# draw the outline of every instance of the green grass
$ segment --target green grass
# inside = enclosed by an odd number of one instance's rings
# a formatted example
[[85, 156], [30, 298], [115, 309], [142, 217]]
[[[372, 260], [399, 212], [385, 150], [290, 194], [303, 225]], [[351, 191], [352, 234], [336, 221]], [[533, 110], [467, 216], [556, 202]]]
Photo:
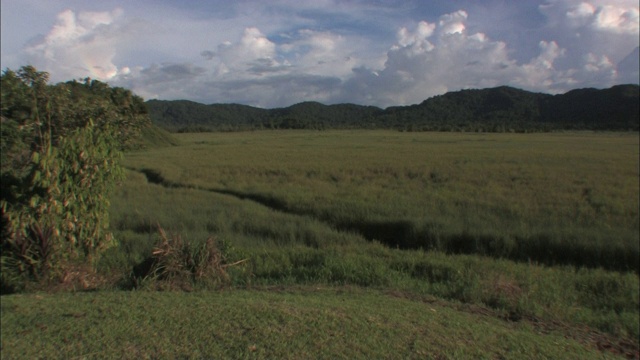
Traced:
[[[352, 285], [392, 289], [484, 306], [503, 312], [583, 324], [623, 337], [638, 338], [638, 274], [601, 269], [637, 269], [638, 237], [638, 134], [604, 134], [582, 133], [518, 135], [508, 134], [423, 134], [374, 131], [334, 132], [278, 131], [272, 132], [179, 135], [181, 146], [128, 154], [125, 165], [130, 169], [112, 204], [112, 226], [122, 245], [106, 254], [100, 265], [104, 272], [128, 271], [148, 256], [157, 240], [156, 225], [199, 242], [212, 234], [235, 246], [231, 260], [250, 259], [231, 273], [234, 286]], [[597, 200], [604, 205], [597, 214], [592, 204]]]
[[[11, 358], [22, 351], [42, 350], [46, 357], [101, 356], [95, 352], [135, 357], [382, 358], [527, 358], [584, 358], [610, 356], [612, 352], [596, 352], [593, 338], [637, 351], [640, 334], [640, 288], [638, 275], [639, 139], [637, 134], [588, 133], [518, 134], [403, 133], [388, 131], [266, 131], [241, 133], [177, 134], [177, 145], [126, 153], [127, 180], [117, 188], [111, 207], [111, 227], [120, 245], [107, 251], [97, 265], [100, 274], [112, 280], [95, 293], [2, 296], [2, 355]], [[190, 241], [200, 242], [212, 235], [230, 246], [224, 250], [229, 262], [248, 260], [227, 270], [231, 280], [219, 293], [219, 285], [193, 284], [194, 293], [130, 291], [132, 270], [150, 256], [159, 239], [157, 225]], [[143, 280], [141, 289], [156, 288]]]
[[265, 132], [210, 134], [183, 134], [178, 136], [184, 146], [128, 155], [126, 162], [131, 169], [152, 171], [167, 183], [216, 191], [256, 200], [277, 210], [311, 217], [336, 227], [353, 231], [395, 247], [432, 249], [462, 253], [472, 253], [552, 264], [569, 264], [639, 271], [638, 134], [606, 134], [584, 133], [554, 134], [487, 134], [401, 133], [386, 131], [336, 131], [322, 132], [300, 131]]
[[399, 293], [364, 290], [356, 288], [308, 288], [183, 293], [139, 292], [113, 292], [13, 295], [2, 298], [2, 356], [7, 359], [20, 358], [263, 358], [297, 359], [320, 358], [363, 359], [378, 358], [453, 359], [466, 358], [483, 359], [569, 358], [592, 359], [615, 358], [614, 352], [598, 352], [596, 338], [604, 345], [613, 340], [597, 333], [589, 333], [557, 325], [529, 321], [513, 322], [496, 317], [483, 309], [446, 303], [433, 298], [411, 299]]

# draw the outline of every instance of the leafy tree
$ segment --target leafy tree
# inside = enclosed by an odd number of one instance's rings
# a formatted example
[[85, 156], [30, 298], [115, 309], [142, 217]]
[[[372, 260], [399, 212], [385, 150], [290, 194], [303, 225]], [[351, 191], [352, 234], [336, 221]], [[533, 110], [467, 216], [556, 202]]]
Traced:
[[82, 264], [94, 264], [101, 252], [116, 243], [108, 230], [108, 216], [109, 198], [116, 183], [124, 174], [118, 163], [123, 149], [134, 147], [141, 131], [150, 124], [143, 100], [125, 89], [110, 87], [104, 83], [91, 79], [48, 85], [48, 74], [25, 65], [17, 72], [7, 70], [1, 75], [2, 119], [1, 167], [2, 191], [0, 202], [2, 210], [1, 269], [3, 287], [20, 285], [28, 277], [37, 280], [50, 280], [61, 279], [69, 269]]

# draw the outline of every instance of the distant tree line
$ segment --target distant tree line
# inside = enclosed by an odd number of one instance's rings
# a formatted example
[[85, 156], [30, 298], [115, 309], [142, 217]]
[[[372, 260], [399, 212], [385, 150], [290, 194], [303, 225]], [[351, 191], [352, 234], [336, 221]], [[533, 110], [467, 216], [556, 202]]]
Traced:
[[471, 131], [494, 132], [535, 132], [559, 130], [639, 130], [639, 85], [619, 85], [608, 89], [578, 89], [559, 95], [553, 95], [530, 92], [506, 86], [488, 89], [455, 91], [428, 99], [416, 105], [381, 108], [348, 104], [324, 105], [317, 102], [304, 102], [284, 108], [264, 109], [238, 104], [216, 104], [206, 105], [184, 100], [174, 101], [147, 100], [151, 120], [157, 125], [174, 132], [231, 131], [265, 129], [396, 129], [404, 131]]

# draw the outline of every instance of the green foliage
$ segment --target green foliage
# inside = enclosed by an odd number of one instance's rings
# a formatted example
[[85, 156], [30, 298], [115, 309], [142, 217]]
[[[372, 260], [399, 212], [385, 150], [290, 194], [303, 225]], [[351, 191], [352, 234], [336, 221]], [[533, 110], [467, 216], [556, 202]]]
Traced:
[[[57, 147], [47, 147], [43, 153], [34, 151], [32, 157], [33, 163], [27, 182], [31, 186], [23, 193], [19, 194], [17, 201], [3, 202], [3, 211], [9, 222], [10, 235], [4, 241], [3, 256], [15, 257], [16, 252], [6, 250], [21, 247], [35, 247], [35, 250], [26, 249], [33, 256], [26, 257], [21, 254], [16, 258], [25, 260], [31, 274], [37, 281], [41, 277], [60, 278], [68, 265], [73, 263], [94, 261], [99, 254], [107, 248], [114, 245], [112, 236], [108, 231], [109, 199], [117, 180], [122, 180], [122, 171], [118, 163], [121, 156], [114, 139], [97, 130], [94, 124], [90, 123], [85, 127], [73, 130], [63, 137], [59, 137]], [[46, 253], [40, 249], [44, 238], [50, 250]], [[40, 236], [41, 232], [47, 232], [47, 237]]]
[[172, 131], [193, 132], [210, 131], [211, 127], [220, 130], [233, 130], [253, 128], [256, 124], [261, 123], [264, 116], [265, 110], [248, 106], [233, 104], [218, 104], [206, 105], [184, 100], [170, 101], [150, 100], [146, 103], [149, 109], [149, 113], [155, 124]]
[[95, 264], [99, 254], [116, 243], [108, 230], [110, 198], [117, 181], [122, 180], [123, 172], [119, 164], [123, 149], [134, 147], [140, 132], [150, 123], [142, 99], [121, 88], [112, 88], [98, 81], [86, 79], [84, 83], [70, 82], [47, 86], [48, 75], [26, 65], [16, 73], [10, 70], [3, 72], [2, 79], [2, 195], [1, 200], [3, 225], [2, 252], [2, 276], [3, 288], [17, 288], [27, 277], [39, 281], [63, 278], [72, 264]]

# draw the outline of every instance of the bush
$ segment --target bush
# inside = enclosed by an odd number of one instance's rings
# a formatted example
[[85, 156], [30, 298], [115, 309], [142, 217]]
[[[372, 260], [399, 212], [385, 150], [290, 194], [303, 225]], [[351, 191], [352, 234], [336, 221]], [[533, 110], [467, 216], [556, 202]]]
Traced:
[[69, 279], [69, 273], [79, 268], [93, 268], [102, 252], [116, 244], [109, 230], [109, 200], [117, 182], [122, 179], [124, 173], [119, 163], [123, 149], [133, 145], [141, 130], [149, 121], [142, 99], [121, 88], [111, 88], [105, 84], [87, 79], [84, 84], [75, 82], [47, 86], [48, 75], [27, 65], [15, 73], [7, 69], [2, 76], [2, 164], [2, 196], [0, 200], [2, 212], [2, 237], [0, 247], [2, 291], [14, 291], [24, 287], [26, 281], [33, 280], [40, 283]]
[[225, 285], [230, 283], [231, 279], [227, 271], [228, 267], [243, 264], [247, 259], [229, 263], [227, 256], [231, 251], [230, 246], [223, 241], [218, 240], [214, 237], [209, 237], [201, 244], [191, 243], [185, 240], [178, 234], [168, 234], [159, 226], [160, 240], [149, 257], [135, 267], [132, 274], [132, 284], [134, 288], [148, 288], [162, 290], [192, 290], [195, 285], [209, 287]]

